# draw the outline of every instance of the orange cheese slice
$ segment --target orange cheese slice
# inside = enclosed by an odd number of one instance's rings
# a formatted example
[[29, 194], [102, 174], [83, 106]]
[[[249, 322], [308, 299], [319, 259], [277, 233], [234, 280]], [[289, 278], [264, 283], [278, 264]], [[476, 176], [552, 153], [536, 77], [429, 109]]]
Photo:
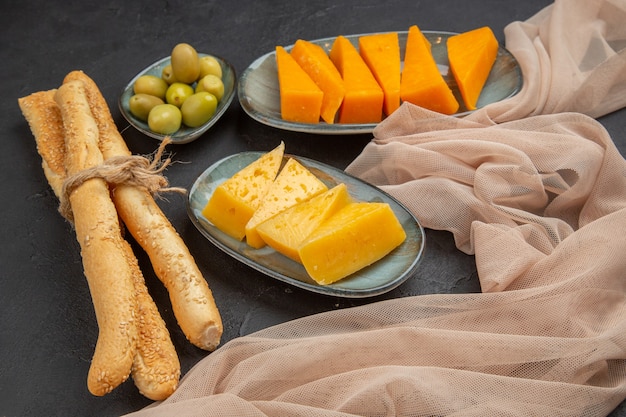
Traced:
[[282, 163], [284, 152], [284, 143], [282, 142], [275, 149], [263, 155], [258, 159], [242, 169], [217, 187], [202, 211], [202, 215], [220, 230], [231, 237], [242, 240], [245, 235], [245, 226], [258, 208], [260, 203], [276, 177]]
[[385, 203], [373, 202], [355, 202], [344, 207], [317, 228], [302, 244], [299, 249], [299, 256], [308, 274], [320, 285], [327, 285], [337, 281], [381, 259], [398, 246], [406, 239], [406, 234], [389, 205]]
[[288, 208], [299, 203], [306, 201], [316, 195], [325, 191], [329, 188], [304, 166], [294, 159], [290, 158], [278, 174], [260, 203], [257, 209], [245, 226], [246, 243], [256, 249], [265, 246], [265, 243], [257, 231], [258, 225], [275, 215]]
[[328, 56], [325, 50], [319, 45], [300, 39], [295, 42], [290, 54], [304, 71], [305, 71], [324, 93], [321, 109], [321, 117], [327, 124], [333, 124], [337, 113], [342, 103], [345, 92], [344, 84], [341, 75]]
[[284, 120], [302, 123], [318, 123], [320, 118], [320, 114], [323, 97], [323, 92], [313, 81], [309, 76], [283, 47], [277, 45], [276, 50], [276, 59], [280, 94], [281, 116]]
[[447, 41], [447, 46], [450, 68], [454, 76], [464, 102], [468, 110], [474, 110], [482, 90], [497, 56], [499, 44], [491, 29], [487, 26], [452, 36]]
[[409, 28], [406, 44], [404, 63], [401, 78], [400, 95], [402, 100], [444, 114], [453, 114], [458, 110], [459, 105], [452, 91], [441, 74], [431, 53], [430, 44], [418, 27], [414, 25]]
[[338, 69], [343, 79], [345, 87], [345, 94], [342, 105], [339, 111], [339, 123], [379, 123], [382, 119], [382, 108], [384, 97], [383, 91], [374, 77], [371, 71], [351, 42], [343, 36], [338, 36], [334, 42], [329, 54], [330, 59]]
[[364, 60], [369, 67], [384, 92], [384, 103], [383, 107], [385, 114], [389, 115], [399, 107], [400, 103], [400, 83], [401, 79], [399, 39], [396, 32], [367, 35], [359, 37], [359, 51]]
[[257, 231], [261, 237], [270, 247], [297, 262], [301, 262], [298, 252], [299, 245], [321, 224], [339, 210], [353, 201], [345, 184], [341, 183], [331, 189], [304, 202], [291, 207], [279, 213], [257, 226]]

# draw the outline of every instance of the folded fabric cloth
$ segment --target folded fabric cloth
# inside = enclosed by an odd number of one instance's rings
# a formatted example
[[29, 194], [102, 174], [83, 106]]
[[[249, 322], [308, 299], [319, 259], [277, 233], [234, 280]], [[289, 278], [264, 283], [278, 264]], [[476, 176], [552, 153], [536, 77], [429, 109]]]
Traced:
[[626, 106], [626, 3], [622, 0], [560, 0], [525, 22], [514, 22], [505, 29], [507, 47], [522, 65], [525, 86], [517, 96], [477, 111], [462, 119], [443, 116], [406, 104], [376, 128], [373, 140], [346, 170], [383, 188], [406, 204], [427, 228], [451, 231], [460, 250], [474, 254], [483, 293], [423, 295], [380, 302], [360, 307], [324, 313], [281, 324], [229, 342], [188, 371], [177, 391], [168, 400], [132, 414], [138, 416], [236, 415], [241, 416], [414, 416], [418, 415], [457, 416], [605, 416], [626, 397], [626, 163], [604, 129], [594, 118]]
[[524, 79], [523, 91], [512, 99], [492, 105], [485, 111], [474, 114], [470, 119], [481, 119], [487, 115], [497, 122], [515, 120], [534, 115], [573, 112], [583, 113], [595, 118], [624, 107], [626, 100], [626, 28], [624, 0], [557, 0], [554, 4], [546, 8], [525, 22], [513, 22], [505, 28], [506, 47], [516, 58], [521, 66]]

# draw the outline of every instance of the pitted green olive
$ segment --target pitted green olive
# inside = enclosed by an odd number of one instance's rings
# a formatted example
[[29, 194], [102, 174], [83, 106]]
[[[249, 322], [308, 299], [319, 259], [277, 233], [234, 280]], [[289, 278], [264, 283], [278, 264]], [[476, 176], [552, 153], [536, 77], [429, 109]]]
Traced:
[[157, 76], [153, 75], [142, 75], [134, 82], [133, 89], [134, 94], [147, 94], [155, 96], [164, 99], [165, 95], [168, 85], [163, 79]]
[[208, 92], [200, 92], [194, 94], [184, 102], [181, 108], [182, 118], [182, 122], [189, 127], [197, 127], [202, 125], [208, 121], [215, 113], [217, 106], [217, 98]]
[[222, 79], [222, 70], [221, 66], [219, 62], [215, 57], [211, 56], [203, 56], [199, 58], [200, 71], [199, 78], [202, 78], [207, 75], [211, 74], [216, 76]]
[[148, 94], [143, 93], [139, 93], [132, 96], [129, 100], [129, 109], [132, 114], [139, 119], [143, 121], [148, 121], [148, 115], [154, 106], [161, 104], [164, 104], [164, 102], [161, 98]]
[[204, 91], [208, 92], [214, 95], [219, 102], [224, 94], [224, 85], [222, 79], [214, 75], [210, 74], [205, 76], [201, 79], [197, 83], [195, 91], [196, 93]]
[[178, 107], [181, 107], [185, 100], [193, 94], [194, 94], [194, 88], [187, 84], [180, 82], [175, 82], [167, 88], [165, 97], [167, 103], [174, 105]]
[[168, 85], [170, 85], [177, 81], [174, 75], [173, 70], [171, 64], [167, 64], [162, 70], [161, 77]]
[[182, 121], [182, 115], [180, 109], [174, 105], [165, 103], [155, 106], [150, 112], [148, 118], [148, 123], [149, 127], [153, 132], [163, 134], [165, 135], [174, 133], [180, 129]]
[[190, 84], [196, 81], [200, 74], [200, 64], [197, 52], [192, 46], [186, 43], [178, 43], [173, 49], [171, 53], [171, 63], [174, 76], [177, 81]]

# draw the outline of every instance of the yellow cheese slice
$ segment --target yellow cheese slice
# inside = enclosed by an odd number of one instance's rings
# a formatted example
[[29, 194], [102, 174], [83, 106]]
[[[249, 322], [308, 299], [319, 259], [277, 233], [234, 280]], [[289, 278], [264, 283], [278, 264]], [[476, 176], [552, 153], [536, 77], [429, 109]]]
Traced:
[[284, 143], [282, 143], [271, 151], [263, 155], [258, 159], [242, 169], [217, 187], [202, 212], [203, 216], [223, 232], [234, 238], [241, 240], [245, 237], [245, 226], [258, 208], [260, 203], [276, 177], [282, 163], [284, 152]]
[[269, 188], [265, 196], [251, 218], [248, 222], [245, 227], [246, 242], [251, 246], [258, 249], [266, 245], [256, 230], [257, 226], [266, 220], [286, 209], [292, 206], [305, 201], [316, 195], [328, 190], [327, 186], [305, 167], [296, 160], [291, 157], [278, 174], [276, 178]]
[[383, 91], [374, 76], [354, 45], [346, 38], [342, 36], [337, 36], [329, 53], [330, 59], [335, 65], [343, 78], [345, 89], [344, 99], [339, 111], [338, 123], [378, 123], [382, 119], [384, 95]]
[[397, 32], [387, 32], [385, 33], [378, 33], [359, 37], [359, 52], [370, 69], [384, 92], [384, 99], [383, 110], [388, 116], [400, 106], [401, 61], [399, 42], [399, 38]]
[[318, 123], [320, 118], [323, 96], [323, 92], [285, 49], [280, 46], [275, 47], [279, 86], [281, 117], [285, 120], [304, 123]]
[[452, 36], [447, 41], [448, 56], [450, 67], [458, 86], [465, 104], [468, 110], [476, 109], [477, 102], [498, 54], [499, 45], [493, 31], [486, 26]]
[[341, 105], [345, 94], [345, 89], [341, 75], [328, 56], [325, 50], [319, 45], [298, 38], [291, 51], [291, 55], [300, 66], [320, 88], [323, 92], [323, 98], [321, 108], [321, 117], [327, 124], [333, 124], [335, 120], [335, 116]]
[[401, 76], [400, 96], [402, 100], [438, 112], [449, 115], [457, 112], [459, 105], [452, 91], [439, 71], [437, 64], [432, 55], [430, 43], [423, 34], [417, 25], [413, 25], [409, 29], [406, 42], [404, 65]]
[[406, 239], [406, 234], [389, 205], [385, 203], [373, 202], [356, 202], [348, 205], [340, 210], [317, 229], [303, 242], [299, 249], [299, 256], [308, 274], [320, 285], [327, 285], [337, 281], [381, 259], [398, 246]]
[[331, 189], [304, 202], [291, 207], [275, 215], [257, 226], [257, 232], [268, 246], [297, 262], [301, 262], [298, 252], [298, 248], [303, 241], [326, 220], [339, 210], [353, 201], [345, 184], [341, 183]]

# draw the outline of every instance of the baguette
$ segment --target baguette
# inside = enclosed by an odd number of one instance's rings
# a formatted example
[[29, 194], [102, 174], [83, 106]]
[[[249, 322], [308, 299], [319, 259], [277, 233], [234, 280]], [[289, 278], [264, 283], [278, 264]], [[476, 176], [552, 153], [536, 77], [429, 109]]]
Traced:
[[[135, 357], [137, 332], [135, 314], [137, 308], [132, 270], [129, 265], [132, 261], [124, 245], [116, 209], [110, 197], [108, 185], [102, 178], [90, 178], [70, 192], [68, 197], [73, 215], [76, 237], [80, 245], [85, 276], [88, 282], [99, 330], [98, 337], [87, 379], [88, 388], [92, 394], [100, 396], [108, 393], [128, 378]], [[61, 111], [65, 136], [65, 169], [68, 177], [102, 163], [103, 158], [98, 146], [98, 128], [92, 116], [84, 89], [80, 82], [63, 84], [55, 93], [55, 100]]]
[[[174, 313], [181, 329], [191, 343], [202, 349], [213, 351], [219, 344], [223, 330], [221, 318], [211, 291], [184, 242], [159, 207], [150, 193], [145, 188], [129, 185], [117, 185], [114, 190], [113, 199], [119, 214], [129, 231], [146, 252], [150, 259], [156, 274], [168, 290]], [[114, 157], [131, 155], [112, 118], [109, 108], [95, 82], [82, 71], [72, 71], [65, 77], [64, 82], [81, 81], [85, 87], [91, 110], [94, 115], [100, 134], [100, 147], [105, 159]]]
[[[122, 244], [132, 271], [137, 305], [137, 314], [138, 338], [136, 351], [131, 372], [135, 384], [143, 395], [153, 400], [161, 400], [166, 398], [176, 389], [180, 376], [180, 363], [169, 334], [154, 302], [148, 292], [143, 276], [129, 244], [124, 240]], [[60, 109], [54, 99], [56, 89], [47, 91], [37, 92], [25, 97], [18, 99], [19, 106], [31, 129], [36, 141], [38, 152], [42, 158], [42, 166], [47, 179], [56, 196], [61, 199], [66, 175], [64, 162], [65, 154], [65, 142], [62, 116]]]

